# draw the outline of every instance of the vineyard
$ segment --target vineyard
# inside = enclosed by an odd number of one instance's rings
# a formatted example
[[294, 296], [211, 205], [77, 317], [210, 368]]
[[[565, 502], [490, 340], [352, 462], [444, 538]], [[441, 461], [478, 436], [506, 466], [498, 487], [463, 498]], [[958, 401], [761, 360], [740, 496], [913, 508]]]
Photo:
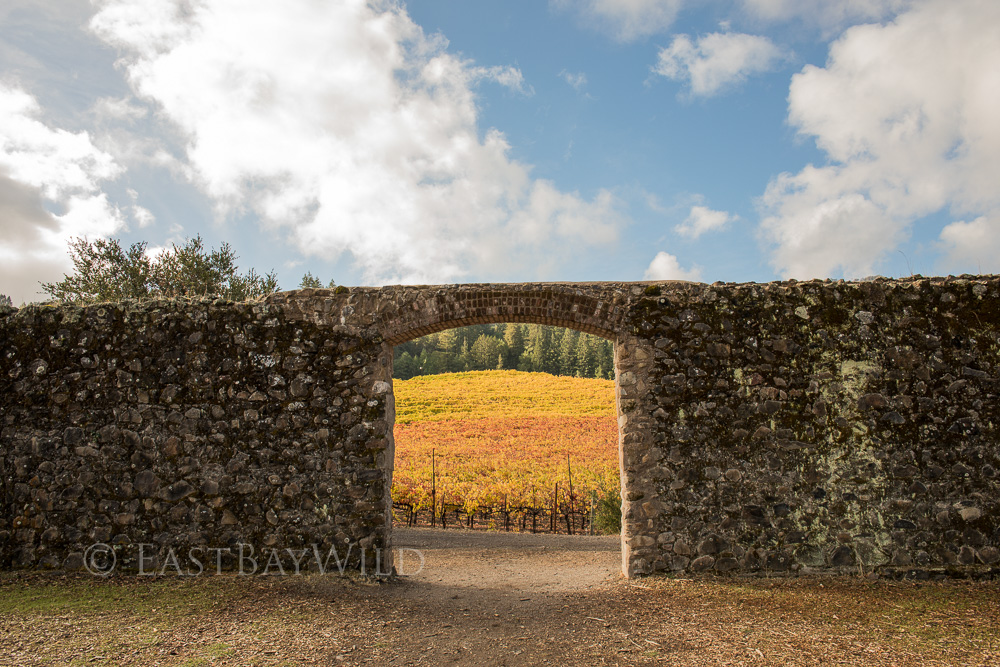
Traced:
[[483, 371], [418, 377], [394, 382], [397, 414], [395, 430], [396, 451], [392, 493], [396, 525], [426, 525], [545, 532], [617, 532], [620, 484], [614, 386], [611, 380], [565, 377], [514, 371]]

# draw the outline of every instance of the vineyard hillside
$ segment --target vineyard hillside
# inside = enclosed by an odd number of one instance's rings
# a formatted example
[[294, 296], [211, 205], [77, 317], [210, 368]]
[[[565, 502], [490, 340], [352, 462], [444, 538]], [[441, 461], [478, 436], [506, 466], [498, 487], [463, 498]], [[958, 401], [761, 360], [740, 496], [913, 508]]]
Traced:
[[517, 511], [522, 520], [530, 514], [536, 522], [543, 511], [553, 525], [552, 514], [578, 516], [583, 525], [592, 503], [606, 498], [618, 503], [619, 473], [614, 381], [601, 379], [568, 377], [515, 371], [483, 371], [418, 377], [394, 383], [397, 414], [395, 432], [396, 447], [393, 492], [394, 503], [414, 511], [435, 509], [439, 514], [449, 508], [465, 514], [486, 516]]
[[500, 416], [533, 417], [574, 417], [591, 416], [602, 417], [616, 421], [614, 380], [558, 376], [542, 373], [505, 370], [450, 373], [394, 381], [396, 424], [442, 420], [493, 418]]

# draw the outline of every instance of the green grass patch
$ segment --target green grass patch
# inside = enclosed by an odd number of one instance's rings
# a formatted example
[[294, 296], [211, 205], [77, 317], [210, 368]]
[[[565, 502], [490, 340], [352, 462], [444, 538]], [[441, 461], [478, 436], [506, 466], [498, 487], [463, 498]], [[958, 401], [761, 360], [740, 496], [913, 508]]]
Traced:
[[3, 573], [0, 577], [0, 614], [40, 615], [63, 614], [74, 612], [96, 614], [126, 610], [139, 615], [190, 613], [202, 612], [236, 595], [230, 577], [220, 577], [218, 586], [206, 586], [188, 579], [166, 578], [118, 577], [106, 580], [82, 575], [55, 578], [23, 573]]

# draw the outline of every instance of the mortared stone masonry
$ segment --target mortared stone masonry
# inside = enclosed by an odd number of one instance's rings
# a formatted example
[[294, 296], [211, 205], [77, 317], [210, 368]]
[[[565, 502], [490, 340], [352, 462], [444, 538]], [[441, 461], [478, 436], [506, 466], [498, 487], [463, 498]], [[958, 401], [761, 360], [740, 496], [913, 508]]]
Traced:
[[247, 304], [203, 299], [110, 303], [85, 307], [42, 305], [0, 309], [0, 568], [81, 567], [91, 544], [109, 544], [125, 568], [138, 569], [137, 544], [152, 562], [164, 562], [170, 551], [199, 549], [237, 568], [236, 548], [333, 551], [351, 567], [391, 566], [391, 483], [393, 463], [392, 345], [429, 333], [475, 323], [526, 322], [563, 326], [614, 339], [623, 508], [623, 572], [629, 576], [658, 572], [748, 573], [843, 572], [921, 577], [996, 574], [1000, 554], [1000, 278], [965, 276], [857, 282], [825, 281], [760, 284], [622, 283], [497, 284], [297, 290]]

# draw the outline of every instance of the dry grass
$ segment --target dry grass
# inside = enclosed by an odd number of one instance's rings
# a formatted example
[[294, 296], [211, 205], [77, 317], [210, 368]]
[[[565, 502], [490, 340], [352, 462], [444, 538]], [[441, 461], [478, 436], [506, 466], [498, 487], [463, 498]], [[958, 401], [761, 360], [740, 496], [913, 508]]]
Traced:
[[532, 591], [476, 591], [428, 581], [375, 584], [356, 579], [309, 576], [278, 579], [221, 575], [194, 579], [95, 578], [46, 574], [7, 574], [0, 578], [0, 665], [191, 665], [418, 664], [621, 664], [874, 665], [1000, 665], [1000, 615], [998, 583], [913, 584], [834, 579], [688, 581], [656, 578], [632, 582], [612, 580], [597, 589], [542, 595]]

